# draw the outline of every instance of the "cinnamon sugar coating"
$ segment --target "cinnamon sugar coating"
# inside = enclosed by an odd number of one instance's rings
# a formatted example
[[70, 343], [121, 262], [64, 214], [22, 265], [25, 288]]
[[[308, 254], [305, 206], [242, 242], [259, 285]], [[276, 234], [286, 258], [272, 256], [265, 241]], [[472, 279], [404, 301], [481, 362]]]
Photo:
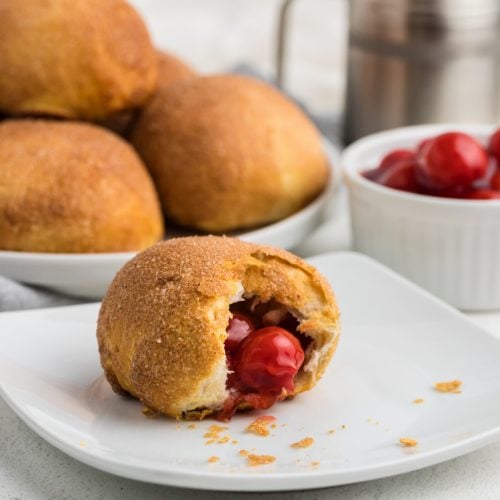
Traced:
[[0, 7], [0, 110], [10, 115], [25, 115], [52, 116], [90, 120], [99, 120], [119, 111], [143, 105], [154, 90], [157, 76], [157, 61], [146, 27], [136, 11], [124, 0], [2, 0]]
[[185, 416], [205, 410], [204, 416], [221, 407], [227, 396], [226, 383], [227, 371], [224, 346], [228, 321], [230, 317], [229, 305], [243, 296], [258, 296], [262, 301], [275, 300], [289, 308], [299, 319], [299, 330], [313, 339], [306, 352], [306, 361], [295, 380], [295, 394], [310, 389], [322, 375], [337, 345], [339, 334], [339, 313], [329, 286], [314, 268], [295, 256], [283, 250], [244, 242], [233, 238], [208, 236], [172, 239], [157, 244], [138, 255], [123, 267], [108, 290], [100, 312], [97, 332], [101, 361], [107, 377], [116, 392], [129, 392], [149, 407], [173, 417]]
[[208, 232], [220, 233], [241, 228], [258, 226], [282, 219], [305, 206], [325, 188], [329, 175], [329, 169], [320, 136], [314, 125], [297, 106], [269, 85], [248, 77], [233, 75], [216, 75], [189, 79], [161, 88], [144, 109], [132, 132], [132, 141], [151, 173], [157, 187], [165, 214], [178, 223]]
[[0, 249], [37, 252], [108, 252], [141, 250], [159, 240], [163, 233], [163, 223], [158, 200], [148, 173], [131, 147], [115, 135], [99, 127], [87, 124], [41, 120], [8, 120], [0, 124]]

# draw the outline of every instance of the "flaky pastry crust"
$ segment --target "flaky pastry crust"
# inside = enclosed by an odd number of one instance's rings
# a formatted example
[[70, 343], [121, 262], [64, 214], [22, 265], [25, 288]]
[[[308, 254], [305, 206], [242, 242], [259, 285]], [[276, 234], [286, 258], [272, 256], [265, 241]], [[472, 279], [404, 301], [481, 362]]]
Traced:
[[35, 115], [100, 120], [121, 110], [135, 108], [144, 104], [155, 88], [157, 73], [157, 60], [146, 27], [135, 10], [123, 0], [1, 0], [0, 9], [0, 110], [10, 115]]
[[149, 169], [157, 187], [165, 214], [178, 223], [210, 232], [220, 233], [241, 228], [263, 225], [283, 218], [302, 208], [325, 188], [329, 174], [328, 165], [318, 131], [300, 109], [271, 86], [251, 78], [233, 75], [217, 75], [187, 79], [162, 88], [145, 108], [132, 133], [132, 141]]
[[141, 250], [159, 240], [163, 234], [163, 224], [160, 206], [151, 180], [145, 168], [131, 147], [117, 136], [106, 130], [89, 124], [43, 120], [8, 120], [0, 123], [0, 249], [37, 252], [108, 252]]
[[230, 314], [230, 304], [245, 297], [258, 297], [263, 303], [272, 299], [286, 306], [299, 321], [299, 331], [313, 340], [307, 349], [305, 362], [295, 379], [295, 394], [310, 389], [323, 374], [336, 348], [339, 336], [339, 313], [329, 285], [315, 269], [297, 257], [283, 250], [244, 242], [233, 238], [206, 236], [173, 239], [159, 243], [138, 255], [120, 270], [110, 287], [101, 307], [97, 331], [101, 362], [107, 378], [116, 392], [128, 393], [139, 399], [149, 408], [173, 417], [194, 415], [203, 417], [219, 409], [227, 397], [226, 383], [227, 371], [224, 343]]

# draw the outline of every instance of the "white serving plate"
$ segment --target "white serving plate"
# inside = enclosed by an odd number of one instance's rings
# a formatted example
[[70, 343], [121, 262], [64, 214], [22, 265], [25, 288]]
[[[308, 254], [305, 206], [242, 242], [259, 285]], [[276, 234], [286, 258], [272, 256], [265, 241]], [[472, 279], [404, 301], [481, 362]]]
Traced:
[[[0, 251], [0, 275], [28, 284], [42, 286], [65, 294], [96, 299], [102, 298], [116, 273], [136, 252], [84, 254], [60, 254], [5, 251]], [[251, 231], [237, 232], [229, 234], [250, 242], [277, 246], [287, 249], [295, 247], [322, 222], [325, 209], [340, 180], [339, 162], [340, 154], [339, 149], [324, 137], [323, 141], [332, 171], [331, 181], [327, 189], [308, 205], [294, 214], [277, 222]], [[193, 235], [193, 232], [175, 230], [168, 232], [167, 226], [167, 237]]]
[[[490, 443], [500, 435], [500, 342], [467, 320], [461, 314], [369, 258], [350, 253], [328, 254], [310, 259], [333, 284], [342, 310], [343, 332], [338, 352], [325, 376], [315, 389], [266, 411], [277, 418], [277, 426], [266, 439], [243, 430], [259, 413], [237, 415], [227, 426], [229, 435], [239, 442], [207, 445], [203, 435], [214, 421], [204, 421], [191, 430], [186, 422], [143, 417], [139, 402], [114, 395], [104, 378], [98, 361], [95, 327], [99, 304], [0, 314], [0, 394], [27, 424], [50, 443], [80, 461], [106, 471], [138, 480], [201, 489], [252, 491], [310, 489], [373, 479], [419, 469], [466, 453]], [[277, 456], [276, 463], [250, 468], [239, 453], [241, 449]], [[432, 383], [456, 378], [464, 381], [462, 394], [444, 394], [433, 391]], [[308, 449], [293, 449], [290, 444], [310, 435], [316, 442]], [[398, 442], [401, 437], [417, 438], [419, 446], [405, 449]], [[218, 463], [207, 463], [210, 456], [221, 457]], [[424, 398], [424, 404], [413, 404], [415, 398]]]

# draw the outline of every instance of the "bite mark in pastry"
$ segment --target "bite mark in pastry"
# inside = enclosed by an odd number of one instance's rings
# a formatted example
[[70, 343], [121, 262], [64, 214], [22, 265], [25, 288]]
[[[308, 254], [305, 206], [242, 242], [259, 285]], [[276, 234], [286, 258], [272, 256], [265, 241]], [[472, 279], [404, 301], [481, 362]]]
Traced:
[[222, 419], [229, 419], [237, 409], [268, 408], [276, 402], [312, 388], [323, 374], [336, 348], [339, 336], [339, 312], [329, 286], [314, 268], [290, 253], [275, 248], [247, 243], [236, 239], [210, 236], [173, 239], [159, 243], [141, 253], [123, 267], [108, 290], [100, 312], [97, 332], [101, 362], [114, 391], [133, 395], [149, 407], [172, 417], [201, 418], [212, 413]]

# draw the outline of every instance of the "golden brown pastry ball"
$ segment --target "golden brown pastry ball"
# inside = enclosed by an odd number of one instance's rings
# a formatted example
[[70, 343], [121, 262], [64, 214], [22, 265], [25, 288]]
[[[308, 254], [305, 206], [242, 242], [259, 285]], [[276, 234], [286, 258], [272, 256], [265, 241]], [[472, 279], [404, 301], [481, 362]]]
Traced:
[[36, 115], [98, 120], [121, 110], [138, 107], [144, 103], [154, 90], [157, 76], [157, 61], [146, 27], [134, 9], [122, 0], [1, 0], [0, 5], [0, 111], [13, 115]]
[[303, 207], [324, 189], [330, 173], [318, 131], [298, 107], [271, 86], [251, 78], [233, 75], [217, 75], [190, 79], [162, 88], [143, 111], [132, 133], [132, 141], [153, 176], [165, 214], [178, 223], [211, 232], [222, 232], [269, 223], [287, 216]]
[[[185, 416], [202, 418], [211, 413], [228, 417], [237, 409], [269, 406], [277, 401], [312, 388], [323, 374], [336, 348], [340, 331], [339, 312], [328, 283], [314, 268], [290, 253], [275, 248], [247, 243], [233, 238], [206, 236], [173, 239], [158, 243], [137, 256], [120, 270], [105, 296], [99, 316], [97, 334], [102, 365], [109, 381], [116, 392], [126, 392], [141, 400], [147, 407], [173, 417]], [[256, 326], [260, 323], [287, 328], [300, 341], [305, 353], [300, 369], [294, 376], [294, 388], [283, 388], [276, 399], [266, 400], [266, 391], [242, 388], [230, 373], [239, 373], [225, 353], [226, 330], [229, 320], [237, 313], [249, 315]]]
[[[158, 66], [158, 75], [156, 89], [169, 85], [177, 81], [195, 76], [197, 74], [188, 65], [178, 58], [169, 53], [156, 50]], [[100, 122], [101, 125], [127, 138], [132, 130], [134, 122], [140, 114], [140, 110], [127, 110], [116, 113]]]
[[152, 182], [145, 168], [131, 147], [112, 133], [91, 124], [42, 120], [7, 120], [0, 124], [0, 249], [37, 252], [109, 252], [141, 250], [159, 240], [164, 232], [160, 207]]
[[174, 82], [196, 76], [195, 71], [182, 60], [170, 53], [163, 51], [157, 50], [158, 71], [157, 88], [161, 88], [171, 84]]

